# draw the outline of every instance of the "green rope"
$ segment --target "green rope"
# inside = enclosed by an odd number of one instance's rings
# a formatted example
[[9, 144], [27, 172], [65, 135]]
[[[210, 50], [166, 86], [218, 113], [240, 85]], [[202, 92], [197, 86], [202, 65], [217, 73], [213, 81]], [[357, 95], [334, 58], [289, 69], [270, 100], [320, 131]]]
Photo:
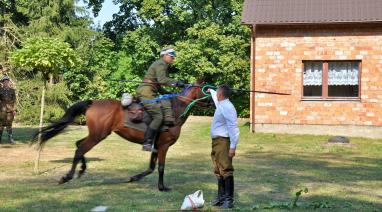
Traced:
[[202, 92], [205, 96], [194, 100], [186, 106], [185, 111], [179, 116], [182, 117], [186, 117], [189, 113], [192, 107], [198, 102], [205, 99], [209, 98], [212, 95], [209, 93], [207, 93], [207, 89], [211, 88], [214, 89], [217, 87], [210, 85], [206, 85], [204, 86], [203, 86], [201, 90], [202, 90]]

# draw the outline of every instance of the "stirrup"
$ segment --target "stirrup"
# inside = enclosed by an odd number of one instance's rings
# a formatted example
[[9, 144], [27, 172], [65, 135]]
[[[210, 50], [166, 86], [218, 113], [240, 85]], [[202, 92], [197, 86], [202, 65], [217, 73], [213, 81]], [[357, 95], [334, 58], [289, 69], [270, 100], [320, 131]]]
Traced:
[[151, 152], [156, 153], [157, 151], [154, 147], [153, 145], [149, 144], [145, 144], [142, 146], [142, 150], [144, 151], [148, 151]]

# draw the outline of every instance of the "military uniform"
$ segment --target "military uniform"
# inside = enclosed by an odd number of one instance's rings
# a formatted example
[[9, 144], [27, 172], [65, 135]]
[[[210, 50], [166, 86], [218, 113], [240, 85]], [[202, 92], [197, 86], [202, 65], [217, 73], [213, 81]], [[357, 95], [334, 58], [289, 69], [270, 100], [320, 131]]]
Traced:
[[171, 86], [182, 86], [185, 84], [183, 82], [168, 77], [168, 72], [167, 70], [169, 65], [174, 59], [176, 55], [174, 49], [168, 48], [170, 49], [163, 49], [161, 52], [161, 58], [153, 63], [149, 68], [143, 80], [143, 81], [137, 89], [137, 97], [140, 99], [146, 110], [151, 116], [152, 120], [147, 129], [144, 136], [143, 149], [145, 151], [150, 151], [154, 152], [157, 151], [153, 148], [153, 144], [156, 136], [162, 123], [166, 125], [170, 126], [174, 125], [175, 120], [173, 111], [171, 106], [171, 102], [169, 99], [163, 100], [160, 102], [152, 102], [159, 95], [167, 92], [160, 86], [164, 85]]
[[159, 103], [155, 103], [149, 102], [160, 94], [167, 93], [161, 86], [162, 85], [173, 86], [177, 84], [178, 80], [172, 79], [167, 77], [168, 64], [161, 59], [159, 59], [150, 66], [145, 76], [143, 81], [146, 82], [141, 84], [137, 89], [137, 97], [140, 99], [148, 113], [152, 116], [153, 119], [149, 126], [150, 128], [158, 130], [161, 125], [163, 121], [168, 122], [174, 122], [174, 117], [172, 108], [171, 103], [169, 99], [163, 100]]
[[[12, 132], [12, 123], [14, 118], [14, 114], [16, 111], [16, 96], [15, 91], [13, 88], [9, 88], [3, 87], [4, 88], [0, 88], [0, 110], [1, 108], [0, 115], [0, 143], [1, 141], [1, 135], [2, 137], [4, 127], [6, 127], [8, 134], [8, 139], [10, 143], [14, 143]], [[9, 77], [8, 79], [5, 80], [9, 80]]]

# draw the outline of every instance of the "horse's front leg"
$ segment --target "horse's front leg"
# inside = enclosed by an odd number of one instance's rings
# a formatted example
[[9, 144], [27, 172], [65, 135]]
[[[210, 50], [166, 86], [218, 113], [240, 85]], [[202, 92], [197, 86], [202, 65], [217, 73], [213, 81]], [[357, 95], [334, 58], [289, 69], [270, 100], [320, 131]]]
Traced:
[[145, 171], [130, 178], [127, 182], [131, 182], [138, 181], [144, 177], [152, 173], [155, 169], [155, 167], [157, 159], [157, 153], [152, 153], [151, 156], [149, 168]]
[[[85, 153], [86, 153], [93, 147], [97, 144], [98, 144], [101, 139], [96, 139], [93, 137], [89, 136], [84, 139], [79, 140], [77, 143], [78, 148], [77, 149], [75, 152], [75, 154], [70, 171], [60, 179], [59, 184], [61, 184], [65, 183], [69, 181], [73, 178], [77, 164], [82, 160], [82, 161], [85, 160], [84, 157]], [[84, 172], [86, 168], [82, 167], [82, 169]], [[85, 167], [86, 165], [86, 160], [85, 162]]]
[[165, 145], [167, 146], [162, 146], [159, 148], [158, 149], [158, 170], [159, 174], [158, 187], [159, 191], [164, 191], [164, 192], [172, 190], [170, 188], [165, 186], [163, 181], [164, 177], [165, 162], [166, 156], [169, 146]]

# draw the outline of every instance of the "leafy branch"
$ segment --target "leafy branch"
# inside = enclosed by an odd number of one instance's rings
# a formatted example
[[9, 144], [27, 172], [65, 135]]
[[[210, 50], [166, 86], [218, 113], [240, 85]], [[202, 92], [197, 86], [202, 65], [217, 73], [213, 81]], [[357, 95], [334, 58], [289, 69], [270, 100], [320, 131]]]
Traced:
[[[298, 207], [298, 205], [297, 203], [303, 192], [306, 193], [308, 193], [308, 188], [304, 188], [296, 192], [294, 196], [291, 201], [287, 202], [279, 202], [273, 201], [261, 207], [261, 209], [286, 209], [291, 210], [297, 207]], [[260, 207], [258, 204], [252, 207], [252, 210], [260, 209]]]

